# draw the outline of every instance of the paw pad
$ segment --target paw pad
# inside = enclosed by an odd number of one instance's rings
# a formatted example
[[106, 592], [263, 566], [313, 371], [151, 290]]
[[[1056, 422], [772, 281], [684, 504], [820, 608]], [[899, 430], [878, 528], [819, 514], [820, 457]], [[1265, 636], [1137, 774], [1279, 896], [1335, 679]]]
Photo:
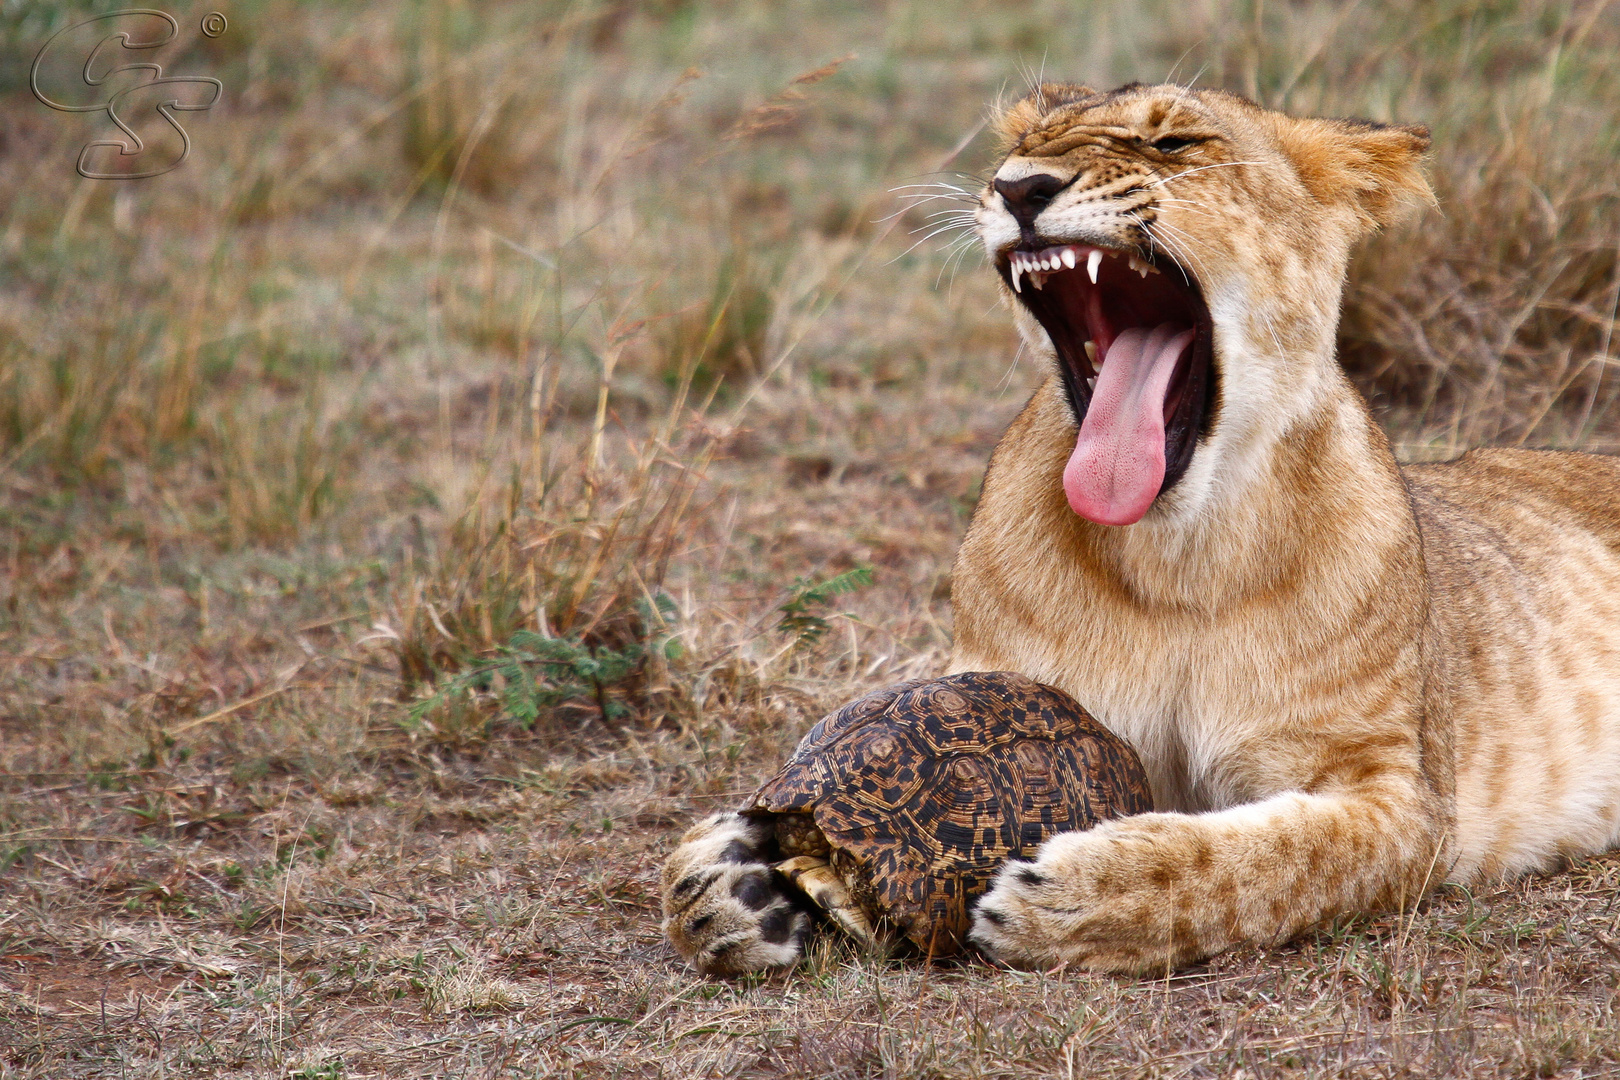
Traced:
[[764, 909], [778, 895], [766, 873], [759, 871], [752, 871], [737, 878], [731, 889], [732, 894], [738, 901], [751, 910], [758, 911]]

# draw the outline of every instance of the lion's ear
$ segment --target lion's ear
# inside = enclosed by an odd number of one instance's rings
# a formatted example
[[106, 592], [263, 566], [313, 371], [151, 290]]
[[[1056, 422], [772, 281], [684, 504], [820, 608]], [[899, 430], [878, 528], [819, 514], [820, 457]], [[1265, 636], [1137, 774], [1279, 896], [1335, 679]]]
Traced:
[[992, 117], [992, 125], [1003, 153], [1010, 151], [1033, 129], [1041, 118], [1055, 108], [1095, 95], [1097, 91], [1090, 87], [1078, 84], [1058, 83], [1044, 83], [1010, 106], [1000, 110]]
[[1320, 201], [1331, 204], [1349, 204], [1368, 232], [1394, 223], [1415, 206], [1435, 202], [1424, 168], [1424, 156], [1431, 142], [1427, 126], [1386, 125], [1359, 119], [1283, 118], [1278, 131], [1284, 147], [1309, 191]]

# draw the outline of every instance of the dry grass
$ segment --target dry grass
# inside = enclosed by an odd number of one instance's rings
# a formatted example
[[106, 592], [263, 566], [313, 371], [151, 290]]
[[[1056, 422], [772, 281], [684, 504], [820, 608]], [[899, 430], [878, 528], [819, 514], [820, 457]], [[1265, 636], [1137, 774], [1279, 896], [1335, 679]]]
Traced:
[[[687, 820], [750, 790], [819, 714], [869, 688], [937, 669], [949, 640], [948, 568], [991, 446], [1036, 381], [972, 256], [958, 271], [939, 240], [908, 250], [929, 209], [895, 218], [893, 187], [984, 168], [983, 105], [1035, 69], [1097, 82], [1197, 76], [1293, 109], [1431, 121], [1442, 211], [1374, 244], [1356, 267], [1343, 353], [1408, 455], [1435, 457], [1480, 440], [1613, 447], [1617, 296], [1620, 12], [1600, 3], [986, 5], [481, 4], [450, 0], [341, 5], [242, 0], [222, 38], [200, 38], [192, 10], [166, 69], [221, 78], [227, 97], [211, 114], [187, 114], [193, 158], [167, 176], [130, 183], [78, 181], [71, 163], [95, 125], [35, 103], [18, 73], [67, 14], [50, 5], [0, 4], [0, 980], [0, 1076], [1271, 1076], [1593, 1076], [1619, 1073], [1620, 860], [1613, 856], [1477, 896], [1445, 891], [1408, 915], [1329, 928], [1279, 950], [1238, 952], [1170, 978], [1145, 981], [877, 962], [825, 940], [791, 976], [725, 985], [695, 980], [658, 939], [654, 887], [659, 859]], [[870, 587], [795, 609], [824, 620], [820, 635], [780, 623], [807, 584], [870, 565]]]

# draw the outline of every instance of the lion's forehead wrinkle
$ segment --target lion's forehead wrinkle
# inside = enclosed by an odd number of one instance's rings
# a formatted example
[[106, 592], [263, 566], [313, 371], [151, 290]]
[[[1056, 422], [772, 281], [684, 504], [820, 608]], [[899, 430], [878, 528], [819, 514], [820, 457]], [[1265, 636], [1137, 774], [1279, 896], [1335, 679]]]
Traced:
[[1017, 152], [1030, 156], [1050, 157], [1063, 156], [1085, 146], [1105, 151], [1117, 145], [1138, 138], [1133, 127], [1109, 125], [1105, 126], [1060, 123], [1031, 131], [1020, 143]]
[[1051, 108], [1029, 114], [1027, 128], [1021, 135], [1022, 139], [1046, 141], [1077, 128], [1109, 137], [1128, 138], [1170, 123], [1201, 123], [1219, 126], [1224, 118], [1219, 109], [1210, 106], [1209, 96], [1223, 104], [1235, 99], [1224, 92], [1199, 90], [1173, 85], [1152, 87], [1134, 86], [1076, 101], [1064, 101]]

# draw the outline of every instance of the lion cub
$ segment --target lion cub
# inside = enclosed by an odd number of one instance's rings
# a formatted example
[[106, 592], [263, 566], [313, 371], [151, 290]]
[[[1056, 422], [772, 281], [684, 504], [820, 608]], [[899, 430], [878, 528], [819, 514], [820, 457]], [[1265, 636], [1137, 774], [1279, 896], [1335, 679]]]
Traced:
[[[949, 670], [1015, 670], [1065, 690], [1136, 749], [1151, 778], [1156, 812], [1049, 839], [1035, 862], [1007, 865], [977, 909], [972, 941], [1010, 964], [1159, 972], [1247, 941], [1277, 943], [1340, 913], [1408, 905], [1439, 882], [1496, 880], [1620, 843], [1620, 464], [1582, 454], [1478, 449], [1451, 463], [1403, 468], [1335, 359], [1335, 336], [1349, 255], [1358, 241], [1431, 195], [1422, 171], [1427, 130], [1357, 121], [1289, 118], [1222, 91], [1134, 85], [1109, 92], [1047, 84], [999, 117], [1006, 157], [980, 199], [977, 228], [1026, 342], [1053, 370], [998, 445], [953, 575], [956, 645]], [[768, 950], [746, 929], [760, 918], [720, 889], [668, 912], [671, 937], [708, 972], [791, 961], [805, 926], [798, 921]], [[702, 822], [670, 859], [675, 879], [711, 874], [702, 852], [752, 867], [763, 853], [734, 817]], [[705, 915], [727, 938], [690, 930]]]

